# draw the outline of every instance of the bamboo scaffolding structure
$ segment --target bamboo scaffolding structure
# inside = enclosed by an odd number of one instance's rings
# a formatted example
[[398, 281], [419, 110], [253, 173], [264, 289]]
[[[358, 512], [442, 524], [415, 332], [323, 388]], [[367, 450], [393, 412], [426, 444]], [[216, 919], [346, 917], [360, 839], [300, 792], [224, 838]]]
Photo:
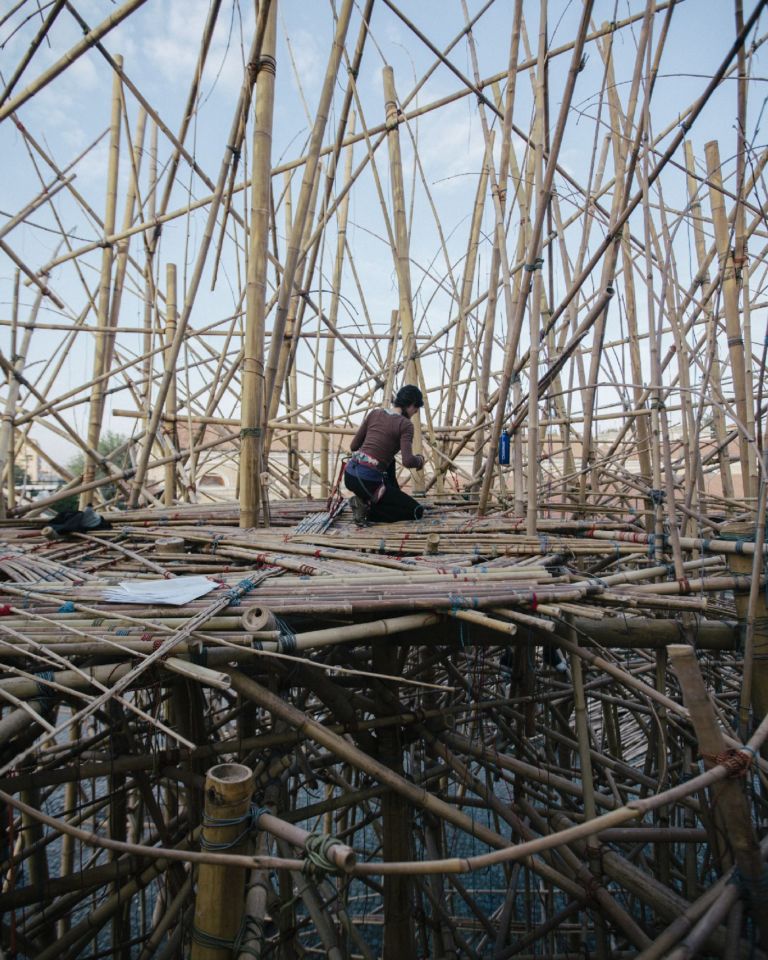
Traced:
[[[391, 1], [297, 8], [264, 0], [225, 18], [217, 0], [202, 15], [169, 13], [163, 60], [149, 32], [151, 5], [127, 3], [92, 30], [77, 1], [35, 9], [16, 3], [0, 16], [7, 79], [0, 100], [0, 138], [15, 175], [2, 203], [0, 371], [0, 511], [0, 952], [10, 957], [346, 956], [451, 957], [766, 956], [759, 910], [766, 848], [765, 517], [765, 346], [760, 343], [767, 281], [761, 98], [767, 4], [655, 3], [599, 25], [591, 3], [552, 14], [547, 4], [485, 2], [434, 17]], [[399, 483], [425, 508], [421, 521], [358, 525], [347, 510], [329, 517], [345, 449], [366, 411], [409, 381], [427, 398], [418, 440], [430, 456], [422, 480], [398, 468]], [[108, 528], [54, 533], [70, 497], [98, 504]], [[222, 814], [214, 771], [245, 771], [236, 808]], [[510, 464], [495, 462], [502, 432], [510, 433]], [[123, 435], [108, 454], [99, 442], [118, 425]], [[278, 48], [286, 50], [292, 71], [274, 71]], [[68, 109], [46, 126], [54, 97]]]

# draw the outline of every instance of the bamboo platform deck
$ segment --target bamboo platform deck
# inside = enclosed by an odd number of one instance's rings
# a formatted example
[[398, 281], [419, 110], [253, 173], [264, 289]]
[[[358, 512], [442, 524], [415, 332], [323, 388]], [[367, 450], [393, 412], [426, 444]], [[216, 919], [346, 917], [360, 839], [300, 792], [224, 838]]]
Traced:
[[[358, 526], [341, 516], [322, 536], [294, 532], [309, 503], [287, 501], [275, 506], [275, 527], [242, 530], [231, 507], [206, 520], [195, 506], [154, 513], [111, 514], [112, 529], [48, 540], [37, 523], [6, 522], [0, 563], [0, 694], [7, 708], [0, 722], [0, 796], [8, 811], [4, 929], [21, 951], [44, 957], [136, 948], [137, 956], [172, 955], [200, 929], [226, 941], [228, 919], [215, 892], [242, 889], [246, 913], [236, 917], [240, 948], [269, 953], [288, 944], [308, 953], [375, 956], [382, 944], [381, 926], [401, 925], [419, 943], [482, 957], [508, 941], [523, 955], [570, 956], [581, 938], [612, 940], [644, 957], [667, 955], [662, 945], [697, 939], [705, 951], [754, 950], [726, 918], [740, 902], [725, 841], [738, 829], [726, 810], [751, 830], [743, 788], [726, 778], [740, 757], [754, 805], [763, 810], [762, 726], [744, 751], [736, 731], [743, 665], [735, 600], [751, 579], [729, 570], [727, 561], [755, 545], [716, 537], [685, 547], [684, 578], [654, 561], [637, 523], [552, 520], [532, 539], [507, 515], [479, 518], [437, 502], [416, 525]], [[122, 580], [148, 584], [202, 574], [217, 582], [213, 592], [181, 607], [105, 602], [105, 590]], [[698, 711], [724, 723], [721, 750], [701, 767]], [[714, 700], [694, 705], [687, 691], [704, 673]], [[239, 785], [241, 795], [223, 810], [210, 799]], [[201, 919], [201, 889], [211, 900]]]

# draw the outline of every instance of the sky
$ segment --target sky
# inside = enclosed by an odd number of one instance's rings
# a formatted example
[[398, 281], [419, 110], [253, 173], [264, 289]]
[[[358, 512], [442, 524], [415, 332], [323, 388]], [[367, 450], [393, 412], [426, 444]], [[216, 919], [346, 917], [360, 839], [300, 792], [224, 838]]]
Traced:
[[[471, 214], [485, 150], [477, 97], [464, 96], [400, 128], [409, 227], [414, 316], [421, 335], [439, 331], [457, 312], [451, 290], [461, 284]], [[98, 143], [73, 165], [74, 186], [99, 216], [104, 213], [112, 80], [110, 68], [99, 52], [91, 49], [17, 111], [16, 117], [62, 170], [98, 139]], [[150, 0], [104, 38], [111, 55], [122, 54], [126, 72], [171, 130], [178, 131], [210, 5], [208, 0]], [[303, 156], [316, 109], [334, 30], [336, 0], [279, 0], [276, 101], [272, 156], [274, 166]], [[679, 114], [698, 98], [735, 36], [733, 6], [725, 0], [683, 0], [672, 13], [651, 106], [653, 135], [671, 128], [659, 149], [676, 133]], [[339, 328], [348, 333], [365, 329], [368, 317], [378, 333], [386, 332], [398, 300], [397, 278], [377, 190], [369, 163], [351, 193], [347, 239], [355, 264], [344, 263]], [[253, 3], [222, 0], [187, 146], [209, 178], [216, 179], [236, 105], [253, 27]], [[376, 1], [357, 86], [364, 123], [370, 128], [384, 120], [382, 66], [393, 66], [398, 97], [403, 102], [436, 57], [383, 0]], [[587, 183], [607, 129], [603, 63], [596, 43], [589, 43], [577, 82], [559, 163], [581, 186]], [[55, 257], [61, 241], [53, 207], [73, 247], [100, 239], [99, 228], [66, 189], [4, 237], [17, 255], [35, 271]], [[0, 124], [0, 228], [55, 178], [38, 155], [33, 157], [10, 117]], [[210, 256], [190, 321], [198, 329], [239, 311], [245, 263], [242, 230], [230, 220], [214, 290]], [[28, 370], [54, 396], [89, 380], [93, 365], [92, 338], [81, 335], [67, 350], [52, 383], [48, 383], [64, 332], [36, 331], [31, 340]], [[98, 280], [101, 252], [97, 250], [53, 270], [48, 282], [67, 304], [63, 312], [46, 302], [38, 320], [66, 324], [81, 315]], [[736, 82], [724, 81], [689, 134], [700, 163], [706, 141], [718, 139], [726, 178], [734, 172]], [[164, 290], [165, 264], [177, 263], [182, 299], [201, 244], [205, 210], [165, 224], [156, 258], [156, 277]], [[496, 0], [472, 28], [482, 78], [507, 71], [513, 3]], [[11, 16], [0, 14], [0, 74], [5, 84], [36, 33], [47, 4], [27, 1]], [[465, 18], [460, 0], [424, 0], [399, 6], [438, 49], [443, 50], [461, 31]], [[18, 93], [82, 37], [81, 26], [64, 10], [13, 91]], [[764, 147], [765, 53], [760, 45], [751, 59], [747, 136], [756, 154]], [[640, 26], [636, 23], [614, 34], [613, 56], [618, 96], [626, 106]], [[575, 0], [546, 3], [548, 46], [553, 49], [573, 38], [583, 5]], [[441, 63], [407, 108], [423, 106], [465, 89], [461, 80]], [[328, 229], [311, 291], [327, 312], [336, 244], [334, 223]], [[126, 328], [144, 325], [144, 301], [138, 271], [130, 269], [119, 320]], [[681, 286], [687, 287], [696, 269], [690, 221], [680, 224], [674, 246]], [[210, 192], [183, 161], [168, 207], [173, 211]], [[670, 166], [652, 200], [681, 211], [687, 205], [684, 174]], [[549, 124], [555, 127], [571, 53], [552, 58], [549, 68]], [[479, 294], [487, 285], [493, 223], [491, 199], [486, 196], [475, 286]], [[621, 20], [644, 9], [638, 0], [595, 0], [592, 25]], [[527, 132], [533, 115], [532, 73], [518, 74], [514, 121]], [[0, 251], [0, 320], [10, 320], [15, 269]], [[112, 410], [137, 406], [126, 385], [110, 401], [107, 425], [127, 434], [137, 422], [113, 417]], [[273, 177], [278, 248], [285, 249], [285, 179], [281, 173]], [[116, 220], [121, 224], [131, 168], [123, 129]], [[119, 7], [99, 0], [78, 0], [77, 10], [91, 27]], [[539, 27], [539, 2], [523, 3], [528, 42], [535, 56]], [[336, 85], [324, 142], [333, 138], [347, 78], [342, 70]], [[474, 74], [468, 43], [462, 38], [448, 58], [465, 77]], [[385, 144], [375, 154], [385, 206], [393, 211]], [[182, 371], [192, 390], [209, 388], [215, 361], [209, 367]], [[360, 365], [341, 354], [337, 362], [337, 384], [354, 383]], [[444, 365], [436, 355], [424, 360], [425, 378], [433, 386], [446, 380]], [[65, 460], [71, 450], [64, 440], [36, 429], [35, 435]], [[559, 177], [555, 185], [565, 218], [575, 210], [570, 187]], [[88, 425], [85, 403], [63, 413], [81, 435]], [[552, 280], [555, 304], [566, 287], [561, 261], [554, 257]], [[621, 297], [610, 307], [608, 339], [621, 332]], [[140, 351], [141, 335], [120, 333], [121, 356]], [[579, 219], [569, 231], [569, 254], [575, 260], [584, 225]], [[128, 128], [134, 137], [139, 107], [130, 92], [126, 96]], [[360, 26], [360, 8], [356, 5], [347, 37], [347, 51], [353, 50]], [[24, 285], [20, 299], [20, 321], [29, 316], [35, 292]], [[497, 314], [498, 365], [507, 329], [503, 305]], [[161, 132], [157, 158], [162, 172], [173, 149]], [[148, 193], [148, 133], [139, 177], [142, 193]], [[364, 339], [354, 341], [365, 360], [378, 367], [375, 350]], [[237, 393], [221, 402], [220, 416], [238, 416]], [[517, 214], [513, 211], [507, 239], [510, 259], [517, 244]], [[0, 350], [7, 357], [12, 349], [9, 326], [0, 326]], [[303, 168], [293, 173], [289, 188], [295, 210]], [[300, 377], [300, 399], [312, 400], [312, 377]], [[313, 369], [307, 344], [297, 358], [302, 373]], [[239, 214], [247, 214], [247, 193], [239, 192], [232, 202]], [[597, 219], [591, 231], [590, 249], [603, 237], [605, 227]], [[141, 237], [132, 240], [130, 253], [143, 265]], [[519, 163], [524, 162], [525, 144], [516, 136], [512, 145]], [[365, 158], [365, 143], [354, 146], [354, 165]], [[218, 353], [224, 340], [210, 337], [209, 352]], [[664, 18], [654, 17], [654, 50]], [[468, 374], [475, 348], [470, 341], [465, 360]], [[467, 0], [470, 17], [485, 5]], [[599, 271], [585, 289], [591, 294], [599, 284]], [[305, 330], [316, 330], [318, 319], [307, 316]], [[471, 329], [482, 320], [482, 308], [473, 319]], [[744, 2], [747, 17], [756, 3]], [[237, 334], [228, 349], [240, 347]], [[765, 323], [756, 312], [752, 324]]]

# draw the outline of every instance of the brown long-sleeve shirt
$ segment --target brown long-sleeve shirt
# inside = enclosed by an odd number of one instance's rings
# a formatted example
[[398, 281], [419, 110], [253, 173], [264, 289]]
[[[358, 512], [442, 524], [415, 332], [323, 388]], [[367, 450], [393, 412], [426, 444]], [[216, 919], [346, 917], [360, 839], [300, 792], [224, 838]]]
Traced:
[[366, 455], [378, 461], [380, 470], [386, 470], [394, 459], [396, 453], [400, 450], [403, 465], [408, 468], [421, 469], [424, 463], [424, 457], [413, 453], [412, 447], [414, 432], [413, 423], [406, 417], [394, 411], [378, 408], [370, 412], [365, 418], [350, 444], [350, 448], [353, 452], [361, 449]]

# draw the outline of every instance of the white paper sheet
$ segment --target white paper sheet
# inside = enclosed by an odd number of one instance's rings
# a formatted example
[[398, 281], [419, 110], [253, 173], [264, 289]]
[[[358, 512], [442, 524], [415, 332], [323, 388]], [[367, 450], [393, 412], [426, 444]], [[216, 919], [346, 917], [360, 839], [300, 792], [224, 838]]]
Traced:
[[182, 606], [214, 590], [219, 585], [202, 575], [153, 580], [121, 581], [118, 586], [105, 588], [103, 599], [108, 602], [128, 604], [164, 604]]

